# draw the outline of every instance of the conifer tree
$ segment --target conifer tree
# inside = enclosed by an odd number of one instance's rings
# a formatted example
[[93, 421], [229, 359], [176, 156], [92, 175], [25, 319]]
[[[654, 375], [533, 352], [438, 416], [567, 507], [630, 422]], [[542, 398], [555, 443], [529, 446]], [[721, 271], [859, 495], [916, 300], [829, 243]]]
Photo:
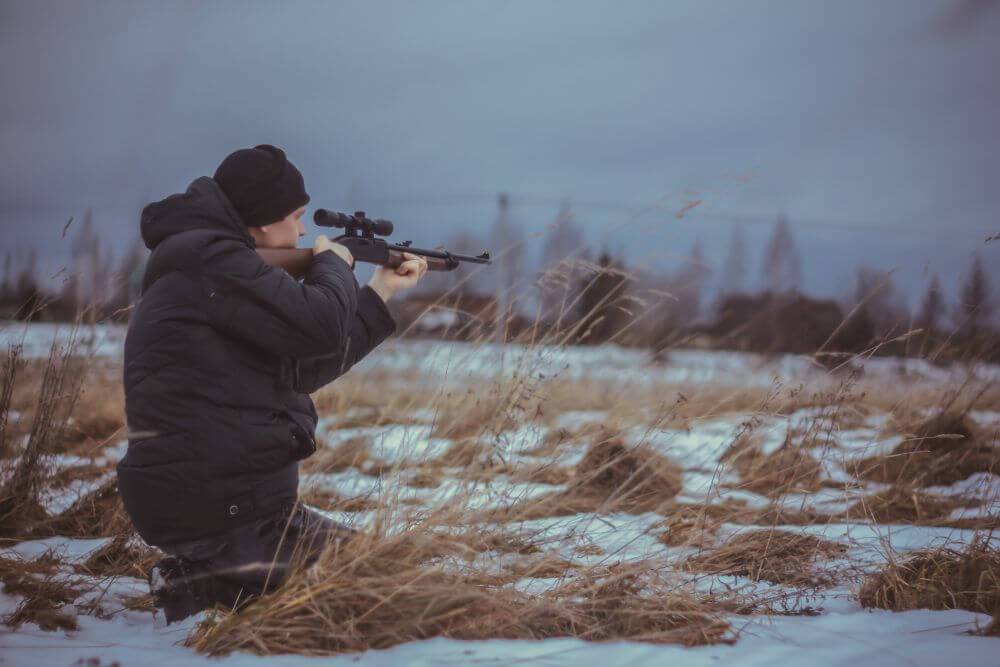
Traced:
[[976, 338], [987, 328], [992, 312], [991, 291], [989, 277], [982, 263], [981, 256], [976, 253], [969, 271], [960, 289], [960, 298], [958, 318], [960, 327], [969, 338]]
[[780, 216], [776, 222], [774, 231], [764, 253], [761, 272], [764, 289], [774, 293], [799, 291], [801, 281], [801, 260], [785, 216]]
[[722, 296], [736, 292], [747, 291], [747, 252], [745, 239], [740, 227], [734, 226], [732, 231], [728, 253], [722, 271], [722, 277], [720, 287], [720, 292]]
[[916, 324], [925, 331], [927, 335], [932, 335], [940, 326], [945, 315], [946, 305], [938, 275], [934, 274], [922, 300]]

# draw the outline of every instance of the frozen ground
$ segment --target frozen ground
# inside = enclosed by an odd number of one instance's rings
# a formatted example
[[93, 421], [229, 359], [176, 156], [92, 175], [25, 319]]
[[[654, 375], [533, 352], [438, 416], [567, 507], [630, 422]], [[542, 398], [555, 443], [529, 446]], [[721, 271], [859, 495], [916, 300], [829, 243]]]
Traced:
[[[595, 644], [573, 639], [554, 639], [537, 642], [500, 640], [480, 641], [429, 640], [356, 655], [316, 658], [285, 656], [263, 658], [248, 654], [236, 654], [220, 659], [198, 655], [180, 645], [194, 621], [158, 628], [149, 614], [123, 611], [107, 621], [81, 616], [79, 631], [66, 635], [23, 627], [19, 632], [0, 635], [3, 665], [58, 666], [100, 664], [142, 665], [152, 667], [194, 664], [255, 667], [262, 665], [365, 665], [370, 667], [452, 665], [530, 665], [586, 667], [615, 665], [692, 667], [731, 664], [766, 667], [807, 664], [813, 667], [832, 665], [997, 665], [997, 640], [963, 634], [988, 619], [963, 611], [868, 612], [846, 603], [815, 617], [735, 618], [741, 636], [735, 644], [692, 648], [621, 642]], [[0, 598], [0, 604], [9, 607], [12, 601]], [[85, 662], [90, 657], [100, 658], [100, 663]]]
[[[999, 641], [969, 634], [990, 621], [986, 616], [963, 611], [872, 612], [859, 607], [852, 584], [841, 584], [796, 601], [816, 611], [815, 615], [730, 617], [737, 639], [734, 644], [689, 648], [628, 642], [588, 643], [573, 639], [471, 642], [437, 639], [362, 654], [320, 658], [237, 654], [219, 659], [199, 655], [181, 644], [198, 619], [164, 628], [151, 613], [123, 609], [122, 597], [144, 592], [144, 582], [124, 577], [102, 582], [95, 591], [108, 618], [80, 614], [78, 632], [45, 632], [29, 623], [14, 631], [0, 625], [0, 665], [148, 665], [154, 667], [185, 664], [262, 665], [466, 665], [470, 664], [591, 665], [718, 665], [732, 660], [744, 665], [808, 664], [814, 667], [876, 665], [1000, 665]], [[424, 341], [394, 341], [351, 372], [401, 372], [427, 377], [468, 379], [493, 375], [499, 362], [508, 373], [518, 369], [578, 380], [618, 383], [711, 383], [738, 386], [768, 386], [777, 376], [787, 383], [824, 377], [806, 358], [790, 356], [769, 360], [741, 353], [676, 351], [665, 365], [652, 366], [646, 353], [612, 347], [531, 351], [515, 347], [447, 345]], [[404, 500], [413, 508], [438, 506], [476, 490], [468, 506], [475, 509], [503, 506], [564, 489], [566, 485], [527, 482], [500, 475], [471, 484], [460, 467], [440, 468], [440, 484], [428, 489], [406, 485], [410, 467], [447, 453], [451, 440], [434, 436], [429, 415], [411, 415], [413, 423], [338, 429], [336, 420], [324, 419], [320, 429], [330, 447], [358, 435], [371, 438], [370, 455], [399, 468], [377, 477], [352, 467], [335, 473], [303, 475], [302, 486], [373, 501]], [[691, 553], [691, 547], [668, 547], [656, 538], [660, 514], [582, 514], [522, 521], [504, 527], [528, 533], [545, 546], [547, 554], [589, 565], [653, 560], [668, 568]], [[735, 414], [699, 421], [687, 429], [652, 429], [639, 425], [625, 433], [627, 441], [644, 443], [685, 465], [682, 502], [767, 507], [768, 497], [726, 486], [734, 480], [718, 474], [720, 458], [744, 416]], [[776, 527], [819, 535], [843, 543], [849, 549], [843, 560], [863, 569], [877, 567], [890, 551], [899, 554], [929, 546], [969, 542], [975, 532], [958, 528], [860, 523]], [[900, 437], [884, 431], [887, 415], [876, 412], [833, 434], [834, 442], [821, 445], [825, 478], [848, 482], [847, 463], [895, 447]], [[548, 426], [529, 423], [497, 435], [495, 446], [510, 466], [529, 466], [540, 461], [526, 451], [550, 429], [572, 429], [607, 420], [602, 410], [571, 410], [555, 417]], [[976, 499], [970, 506], [957, 509], [954, 517], [997, 514], [1000, 476], [979, 473], [957, 484], [924, 490], [941, 497]], [[933, 367], [921, 362], [876, 359], [865, 362], [865, 378], [928, 384], [961, 379], [966, 369]], [[68, 563], [83, 560], [106, 541], [53, 538], [0, 548], [0, 556], [33, 559], [53, 550]], [[783, 496], [782, 505], [835, 513], [882, 486], [872, 483]], [[764, 453], [778, 449], [787, 430], [815, 420], [818, 409], [810, 408], [782, 417], [765, 417], [757, 430]], [[14, 325], [0, 330], [0, 343], [22, 339], [30, 356], [45, 356], [58, 328], [47, 325], [33, 327], [23, 337]], [[97, 355], [119, 356], [124, 330], [100, 326], [86, 333]], [[58, 513], [101, 480], [75, 483], [43, 497], [47, 510]], [[698, 576], [696, 585], [702, 590], [780, 587], [730, 576]], [[570, 441], [544, 460], [551, 465], [569, 469], [582, 459], [588, 443]], [[751, 526], [724, 523], [719, 529], [718, 543], [735, 540]], [[372, 517], [371, 511], [337, 512], [337, 517], [362, 528]], [[1000, 412], [980, 411], [972, 416], [984, 426], [1000, 427]], [[0, 617], [14, 611], [20, 599], [0, 593]], [[525, 590], [544, 589], [552, 581], [537, 579], [518, 582]], [[112, 461], [125, 451], [121, 442], [105, 450], [103, 463]], [[480, 556], [487, 568], [495, 558], [497, 568], [504, 556], [490, 552]], [[980, 377], [1000, 377], [995, 368], [978, 369]], [[64, 468], [78, 463], [71, 456], [55, 461]]]
[[[612, 346], [590, 347], [535, 346], [529, 349], [518, 345], [468, 344], [458, 343], [443, 345], [435, 341], [391, 339], [381, 346], [378, 354], [369, 356], [356, 367], [360, 371], [390, 371], [419, 373], [423, 376], [453, 377], [458, 380], [495, 376], [498, 366], [508, 373], [519, 372], [544, 373], [549, 377], [635, 383], [684, 384], [716, 383], [743, 386], [768, 386], [777, 377], [785, 381], [816, 379], [825, 376], [825, 370], [814, 365], [809, 358], [799, 355], [779, 355], [769, 358], [747, 353], [720, 351], [676, 350], [662, 364], [652, 364], [649, 352]], [[940, 382], [964, 379], [969, 371], [963, 366], [938, 367], [918, 359], [873, 358], [857, 362], [867, 375], [883, 378], [888, 382], [904, 378], [908, 381]], [[52, 340], [66, 340], [71, 333], [68, 325], [34, 324], [27, 327], [19, 322], [0, 321], [0, 345], [23, 343], [25, 356], [35, 358], [47, 356]], [[98, 356], [118, 357], [125, 337], [125, 327], [117, 325], [82, 326], [77, 335], [87, 350]], [[1000, 367], [980, 365], [972, 372], [981, 379], [1000, 380]]]

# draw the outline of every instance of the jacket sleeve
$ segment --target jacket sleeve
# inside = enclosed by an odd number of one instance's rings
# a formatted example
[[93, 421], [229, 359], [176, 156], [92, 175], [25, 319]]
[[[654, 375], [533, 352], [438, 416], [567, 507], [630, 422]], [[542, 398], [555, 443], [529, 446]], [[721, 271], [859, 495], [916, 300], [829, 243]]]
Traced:
[[334, 354], [298, 360], [294, 363], [294, 390], [303, 393], [312, 393], [337, 378], [348, 370], [395, 331], [396, 325], [384, 302], [370, 287], [366, 286], [358, 291], [357, 310], [349, 322], [343, 347]]
[[302, 359], [338, 353], [342, 348], [357, 309], [358, 288], [354, 275], [346, 261], [331, 251], [316, 255], [301, 284], [284, 270], [267, 265], [249, 246], [229, 240], [206, 244], [201, 256], [203, 297], [211, 324], [229, 335], [279, 356]]

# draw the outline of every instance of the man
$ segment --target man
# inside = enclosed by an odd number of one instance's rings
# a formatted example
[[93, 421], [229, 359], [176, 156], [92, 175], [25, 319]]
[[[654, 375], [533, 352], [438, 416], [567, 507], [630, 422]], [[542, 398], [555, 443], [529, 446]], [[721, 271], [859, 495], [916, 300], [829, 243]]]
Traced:
[[156, 605], [164, 609], [168, 624], [216, 603], [229, 605], [262, 592], [267, 584], [280, 581], [294, 551], [315, 557], [324, 544], [348, 535], [350, 530], [297, 503], [298, 462], [315, 452], [316, 411], [309, 395], [348, 370], [396, 329], [385, 303], [399, 290], [414, 286], [426, 271], [425, 259], [409, 254], [398, 268], [377, 267], [369, 284], [359, 289], [349, 249], [322, 236], [316, 239], [312, 264], [300, 283], [282, 269], [266, 265], [254, 248], [291, 248], [305, 232], [301, 219], [309, 199], [301, 174], [277, 147], [262, 145], [229, 154], [212, 176], [195, 179], [185, 192], [148, 205], [141, 216], [141, 236], [151, 252], [143, 280], [142, 296], [131, 318], [124, 349], [124, 385], [130, 447], [117, 467], [120, 496], [141, 538], [170, 555], [155, 566], [150, 581]]

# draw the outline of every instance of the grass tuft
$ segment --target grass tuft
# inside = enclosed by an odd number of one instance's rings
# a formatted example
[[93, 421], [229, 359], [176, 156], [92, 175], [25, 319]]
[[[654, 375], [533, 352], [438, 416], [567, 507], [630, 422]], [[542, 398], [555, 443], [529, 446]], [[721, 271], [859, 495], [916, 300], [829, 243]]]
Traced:
[[766, 529], [736, 533], [724, 546], [689, 557], [683, 564], [689, 569], [716, 575], [741, 576], [751, 580], [808, 587], [829, 585], [833, 582], [829, 572], [819, 572], [815, 566], [820, 561], [844, 555], [848, 550], [845, 545], [815, 536], [779, 530]]
[[865, 608], [881, 608], [897, 611], [917, 609], [961, 609], [995, 615], [1000, 611], [1000, 551], [985, 537], [981, 537], [959, 548], [944, 547], [917, 551], [901, 559], [893, 559], [879, 571], [865, 579], [859, 593], [859, 601]]

